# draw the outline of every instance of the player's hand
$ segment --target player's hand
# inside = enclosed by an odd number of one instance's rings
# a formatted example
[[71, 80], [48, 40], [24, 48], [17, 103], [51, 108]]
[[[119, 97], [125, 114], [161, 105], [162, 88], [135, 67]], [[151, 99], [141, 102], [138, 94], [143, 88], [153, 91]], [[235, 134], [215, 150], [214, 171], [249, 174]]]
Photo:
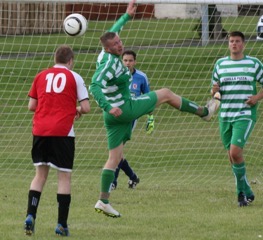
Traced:
[[217, 83], [213, 85], [211, 91], [212, 96], [214, 96], [215, 93], [220, 91], [220, 87], [218, 83]]
[[137, 7], [135, 3], [137, 1], [135, 0], [131, 0], [129, 4], [128, 5], [126, 12], [126, 13], [130, 15], [131, 17], [135, 15], [136, 10], [136, 6]]
[[122, 114], [122, 110], [121, 109], [117, 107], [113, 107], [109, 112], [110, 114], [116, 117], [120, 116]]
[[81, 109], [80, 107], [77, 107], [76, 110], [75, 120], [77, 120], [82, 116]]
[[154, 119], [153, 115], [148, 115], [147, 123], [146, 128], [146, 132], [147, 134], [151, 134], [153, 132], [154, 128]]
[[257, 104], [258, 100], [255, 94], [254, 96], [252, 96], [248, 97], [248, 99], [245, 103], [249, 105], [249, 106], [253, 106]]

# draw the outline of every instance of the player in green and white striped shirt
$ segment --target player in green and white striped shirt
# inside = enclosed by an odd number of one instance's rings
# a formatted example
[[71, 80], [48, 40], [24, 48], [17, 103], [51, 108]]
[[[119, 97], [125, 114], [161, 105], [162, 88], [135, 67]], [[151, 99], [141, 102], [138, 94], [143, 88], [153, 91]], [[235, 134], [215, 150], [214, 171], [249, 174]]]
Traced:
[[253, 201], [255, 197], [247, 180], [245, 163], [243, 154], [243, 150], [248, 138], [252, 131], [256, 122], [257, 106], [258, 101], [263, 98], [263, 93], [262, 89], [258, 94], [256, 87], [257, 83], [263, 84], [263, 68], [262, 64], [257, 58], [244, 55], [243, 51], [245, 47], [245, 37], [243, 33], [238, 31], [229, 33], [229, 44], [230, 56], [219, 59], [215, 64], [212, 76], [212, 95], [219, 91], [221, 95], [221, 104], [219, 113], [220, 131], [222, 141], [224, 146], [227, 150], [232, 169], [236, 179], [236, 187], [238, 198], [238, 202], [239, 206], [246, 206]]
[[101, 174], [101, 189], [99, 199], [95, 206], [95, 210], [112, 217], [120, 217], [120, 213], [114, 209], [109, 203], [110, 189], [115, 176], [115, 171], [123, 155], [123, 149], [125, 142], [131, 138], [132, 128], [132, 122], [143, 115], [151, 113], [159, 105], [166, 103], [180, 111], [191, 113], [203, 118], [204, 120], [209, 121], [219, 105], [218, 100], [211, 99], [205, 107], [201, 107], [189, 100], [177, 95], [167, 88], [163, 88], [158, 90], [147, 93], [135, 98], [131, 97], [129, 86], [132, 80], [132, 76], [128, 68], [124, 65], [120, 56], [123, 52], [124, 48], [118, 33], [123, 26], [135, 13], [136, 8], [135, 4], [135, 0], [131, 0], [124, 15], [119, 19], [109, 31], [101, 36], [100, 40], [103, 46], [103, 50], [99, 55], [97, 61], [96, 70], [92, 78], [92, 82], [90, 86], [90, 91], [98, 104], [103, 110], [104, 124], [107, 130], [107, 134], [109, 153], [109, 157], [105, 164]]

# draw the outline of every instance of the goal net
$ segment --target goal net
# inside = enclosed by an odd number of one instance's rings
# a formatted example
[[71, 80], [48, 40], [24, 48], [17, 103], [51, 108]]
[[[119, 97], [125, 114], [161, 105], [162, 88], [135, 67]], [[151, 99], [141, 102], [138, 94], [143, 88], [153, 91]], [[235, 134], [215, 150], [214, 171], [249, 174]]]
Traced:
[[[88, 87], [95, 69], [96, 60], [101, 48], [99, 37], [126, 11], [127, 1], [53, 1], [0, 1], [0, 102], [1, 106], [0, 123], [0, 150], [1, 182], [12, 179], [27, 181], [32, 178], [34, 171], [31, 159], [32, 133], [32, 113], [27, 110], [28, 99], [27, 95], [34, 77], [40, 70], [53, 66], [53, 53], [60, 44], [70, 44], [76, 54], [74, 70], [82, 75]], [[263, 25], [259, 20], [263, 10], [263, 5], [249, 1], [189, 1], [139, 1], [136, 16], [126, 24], [120, 34], [126, 49], [134, 50], [137, 54], [137, 63], [136, 68], [146, 73], [150, 81], [151, 91], [165, 87], [204, 106], [210, 97], [210, 80], [214, 64], [218, 58], [228, 55], [227, 33], [236, 30], [244, 32], [246, 39], [246, 54], [263, 60], [262, 41], [257, 38], [257, 25]], [[193, 115], [179, 112], [166, 104], [154, 110], [155, 128], [153, 134], [147, 135], [145, 129], [147, 116], [140, 118], [131, 140], [125, 145], [125, 156], [131, 166], [141, 179], [141, 184], [155, 186], [161, 183], [168, 185], [198, 182], [234, 182], [226, 153], [220, 140], [217, 117], [208, 123]], [[108, 156], [106, 134], [103, 124], [102, 113], [93, 98], [90, 96], [91, 112], [75, 122], [76, 149], [73, 181], [87, 182], [91, 183], [99, 181], [99, 174]], [[262, 151], [261, 142], [263, 133], [262, 114], [262, 103], [259, 107], [259, 119], [245, 149], [245, 155], [249, 179], [262, 181]], [[70, 37], [63, 32], [62, 25], [63, 20], [69, 13], [80, 13], [88, 19], [88, 30], [83, 37]], [[127, 178], [121, 172], [119, 181], [126, 184]]]

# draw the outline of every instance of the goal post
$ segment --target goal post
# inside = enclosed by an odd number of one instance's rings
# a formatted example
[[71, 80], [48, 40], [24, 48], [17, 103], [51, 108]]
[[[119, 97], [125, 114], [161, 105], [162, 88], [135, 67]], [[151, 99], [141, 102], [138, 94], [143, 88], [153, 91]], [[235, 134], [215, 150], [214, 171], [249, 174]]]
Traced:
[[[74, 70], [82, 75], [88, 87], [95, 69], [96, 60], [101, 48], [99, 37], [108, 30], [117, 18], [125, 12], [128, 0], [102, 1], [97, 0], [77, 1], [68, 0], [60, 1], [5, 1], [0, 2], [0, 105], [0, 153], [1, 179], [18, 179], [29, 181], [34, 171], [32, 165], [30, 152], [32, 144], [32, 114], [27, 109], [28, 99], [27, 95], [34, 77], [40, 70], [53, 66], [53, 54], [58, 45], [69, 44], [76, 53]], [[136, 16], [126, 24], [120, 34], [126, 49], [134, 50], [137, 54], [137, 68], [146, 73], [149, 79], [151, 91], [166, 87], [178, 94], [194, 101], [203, 106], [210, 97], [210, 81], [214, 63], [218, 58], [228, 55], [228, 48], [226, 36], [210, 37], [208, 6], [215, 5], [220, 18], [220, 24], [226, 33], [236, 30], [244, 32], [246, 39], [245, 53], [263, 60], [262, 41], [257, 40], [257, 26], [263, 7], [259, 1], [246, 0], [197, 1], [155, 0], [149, 1], [137, 0], [138, 10]], [[141, 184], [145, 186], [157, 186], [160, 182], [172, 187], [175, 184], [188, 184], [194, 182], [225, 182], [233, 180], [225, 151], [220, 140], [217, 116], [209, 124], [194, 116], [180, 112], [168, 106], [164, 105], [154, 110], [155, 128], [153, 134], [147, 135], [145, 131], [146, 117], [141, 117], [130, 141], [125, 145], [125, 156], [132, 167], [141, 178]], [[108, 156], [106, 134], [103, 124], [102, 113], [91, 96], [91, 112], [75, 122], [76, 142], [76, 149], [73, 181], [81, 180], [81, 183], [97, 183], [101, 169]], [[263, 133], [262, 114], [262, 104], [259, 104], [259, 119], [246, 147], [245, 154], [249, 178], [262, 180], [262, 151], [261, 142]], [[72, 13], [80, 13], [88, 19], [88, 31], [81, 37], [69, 37], [63, 32], [62, 23], [66, 15]], [[121, 172], [120, 179], [120, 186], [128, 181]], [[202, 35], [197, 28], [201, 21]]]

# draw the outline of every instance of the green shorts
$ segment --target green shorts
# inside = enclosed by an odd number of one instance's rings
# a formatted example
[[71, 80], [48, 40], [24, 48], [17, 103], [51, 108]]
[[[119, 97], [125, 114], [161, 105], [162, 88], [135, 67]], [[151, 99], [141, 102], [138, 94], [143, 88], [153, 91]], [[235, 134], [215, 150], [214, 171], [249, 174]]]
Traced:
[[241, 148], [243, 148], [245, 145], [256, 123], [252, 120], [238, 120], [240, 121], [232, 122], [220, 122], [220, 133], [223, 144], [225, 148], [225, 149], [229, 150], [231, 144], [235, 145]]
[[122, 110], [122, 114], [118, 117], [114, 117], [114, 116], [104, 111], [103, 113], [104, 119], [104, 123], [107, 132], [108, 146], [109, 149], [113, 149], [117, 147], [121, 144], [125, 144], [125, 142], [131, 139], [132, 127], [132, 122], [142, 116], [146, 114], [150, 113], [155, 109], [157, 101], [157, 96], [155, 92], [149, 92], [138, 97], [130, 99], [131, 100], [126, 101], [124, 105], [120, 106]]

